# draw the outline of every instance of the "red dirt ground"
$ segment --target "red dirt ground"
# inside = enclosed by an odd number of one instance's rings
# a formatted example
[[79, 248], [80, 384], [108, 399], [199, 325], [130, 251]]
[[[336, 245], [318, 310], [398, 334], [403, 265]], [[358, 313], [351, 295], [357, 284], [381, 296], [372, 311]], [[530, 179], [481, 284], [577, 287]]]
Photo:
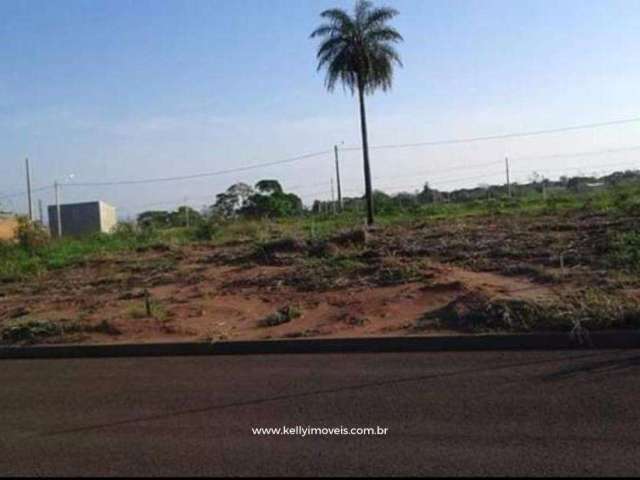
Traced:
[[[227, 265], [209, 264], [211, 255], [222, 250], [214, 247], [183, 247], [177, 252], [153, 252], [129, 254], [118, 258], [97, 260], [79, 268], [71, 268], [48, 274], [43, 278], [26, 284], [4, 286], [0, 303], [0, 320], [25, 319], [51, 320], [63, 325], [82, 326], [71, 330], [81, 330], [49, 341], [104, 343], [198, 340], [376, 336], [415, 334], [444, 334], [446, 330], [427, 332], [414, 330], [417, 321], [427, 313], [441, 308], [471, 291], [493, 298], [537, 299], [554, 295], [554, 287], [535, 283], [525, 278], [507, 277], [492, 273], [475, 272], [431, 262], [419, 272], [425, 279], [386, 286], [368, 285], [352, 278], [337, 279], [337, 287], [312, 291], [301, 291], [293, 285], [285, 284], [287, 278], [300, 270], [297, 265]], [[287, 306], [295, 306], [301, 316], [281, 325], [266, 328], [258, 325], [259, 320]], [[152, 317], [146, 317], [143, 288], [149, 291], [153, 313]], [[109, 333], [95, 331], [104, 320], [109, 326]]]
[[[218, 246], [202, 244], [183, 246], [159, 245], [155, 248], [96, 258], [84, 264], [55, 271], [27, 281], [0, 284], [0, 327], [18, 322], [49, 321], [63, 327], [65, 333], [42, 340], [48, 342], [156, 342], [160, 341], [404, 335], [438, 335], [454, 331], [459, 334], [475, 333], [477, 314], [498, 316], [498, 323], [486, 323], [492, 330], [511, 329], [514, 311], [525, 319], [514, 328], [531, 328], [530, 305], [544, 304], [565, 305], [572, 294], [581, 293], [576, 309], [584, 306], [583, 298], [597, 303], [598, 312], [581, 310], [589, 318], [602, 317], [605, 328], [616, 322], [629, 326], [640, 310], [640, 281], [621, 267], [613, 270], [608, 250], [617, 233], [639, 227], [639, 217], [611, 219], [607, 216], [577, 213], [574, 217], [497, 217], [380, 228], [367, 235], [337, 236], [323, 245], [293, 240], [278, 240], [262, 245], [247, 241]], [[277, 326], [263, 327], [260, 321], [288, 307], [301, 314]], [[594, 287], [608, 295], [622, 295], [637, 302], [624, 311], [617, 296], [593, 296]], [[572, 313], [559, 317], [562, 329], [571, 324]], [[149, 295], [151, 316], [145, 311], [145, 290]], [[506, 302], [509, 307], [495, 310], [495, 302]]]

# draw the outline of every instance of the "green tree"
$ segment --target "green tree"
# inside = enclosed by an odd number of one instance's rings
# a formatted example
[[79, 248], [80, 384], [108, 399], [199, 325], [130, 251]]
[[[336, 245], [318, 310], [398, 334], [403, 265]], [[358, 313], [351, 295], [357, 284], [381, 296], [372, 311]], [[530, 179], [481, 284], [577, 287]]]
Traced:
[[252, 217], [282, 217], [294, 215], [301, 212], [304, 207], [300, 198], [294, 194], [284, 192], [280, 184], [275, 180], [262, 180], [255, 185], [256, 192], [248, 198], [246, 204], [240, 211], [241, 214]]
[[332, 92], [338, 82], [353, 93], [358, 93], [359, 100], [367, 208], [367, 223], [373, 225], [373, 201], [365, 103], [365, 95], [374, 93], [377, 89], [388, 90], [392, 84], [394, 64], [402, 65], [399, 55], [392, 44], [402, 41], [402, 36], [387, 23], [399, 13], [394, 9], [385, 7], [375, 8], [368, 0], [358, 0], [355, 6], [353, 17], [340, 8], [328, 9], [321, 13], [322, 19], [326, 21], [311, 33], [311, 38], [321, 37], [322, 41], [317, 52], [318, 70], [326, 69], [326, 88]]
[[228, 188], [225, 192], [216, 195], [216, 201], [214, 205], [210, 207], [210, 214], [216, 217], [220, 217], [228, 219], [233, 217], [237, 214], [239, 210], [243, 208], [250, 197], [254, 194], [254, 190], [248, 185], [244, 183], [236, 183]]
[[393, 198], [384, 192], [379, 190], [374, 190], [373, 194], [376, 213], [381, 214], [386, 214], [391, 213], [397, 209]]
[[137, 222], [141, 227], [162, 228], [168, 227], [170, 224], [170, 216], [169, 212], [165, 211], [145, 211], [137, 216]]
[[180, 206], [177, 210], [169, 214], [169, 224], [173, 227], [182, 227], [187, 226], [187, 223], [192, 226], [196, 225], [201, 222], [202, 218], [201, 214], [194, 209], [188, 206]]
[[262, 193], [272, 194], [275, 193], [282, 193], [283, 191], [282, 187], [277, 180], [260, 180], [255, 186], [256, 190]]
[[428, 182], [426, 182], [423, 187], [422, 191], [418, 195], [418, 200], [422, 203], [433, 203], [436, 199], [437, 194], [438, 192], [430, 187]]

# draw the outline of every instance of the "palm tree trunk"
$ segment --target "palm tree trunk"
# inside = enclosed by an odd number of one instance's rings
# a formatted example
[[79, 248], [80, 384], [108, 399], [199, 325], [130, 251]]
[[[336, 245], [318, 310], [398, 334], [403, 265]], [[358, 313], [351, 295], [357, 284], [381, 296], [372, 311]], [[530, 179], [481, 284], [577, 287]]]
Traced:
[[364, 90], [360, 85], [358, 89], [359, 96], [361, 127], [364, 165], [365, 187], [365, 193], [367, 208], [367, 225], [373, 225], [374, 221], [373, 198], [370, 164], [366, 116]]

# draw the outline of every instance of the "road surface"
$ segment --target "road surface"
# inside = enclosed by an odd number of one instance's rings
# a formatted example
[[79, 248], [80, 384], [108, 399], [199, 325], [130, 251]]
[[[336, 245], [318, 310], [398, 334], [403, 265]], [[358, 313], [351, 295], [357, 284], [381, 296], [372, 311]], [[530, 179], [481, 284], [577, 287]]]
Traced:
[[[0, 360], [0, 475], [454, 475], [640, 475], [640, 351], [622, 351], [508, 352], [286, 355], [69, 360]], [[253, 436], [251, 428], [295, 426], [388, 427], [388, 435], [366, 436]]]

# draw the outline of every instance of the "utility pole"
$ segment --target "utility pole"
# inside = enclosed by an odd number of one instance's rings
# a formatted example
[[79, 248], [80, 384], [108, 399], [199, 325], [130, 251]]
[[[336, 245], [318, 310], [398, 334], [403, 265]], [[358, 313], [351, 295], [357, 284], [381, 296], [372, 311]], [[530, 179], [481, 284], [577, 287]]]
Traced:
[[60, 186], [57, 180], [54, 183], [55, 197], [56, 209], [57, 231], [57, 235], [60, 239], [62, 235], [62, 230], [61, 211], [59, 193], [59, 188]]
[[508, 195], [508, 197], [511, 198], [512, 194], [510, 179], [510, 169], [509, 160], [507, 156], [505, 159], [506, 176]]
[[38, 199], [38, 205], [39, 217], [39, 221], [41, 225], [44, 225], [43, 208], [43, 206], [42, 199]]
[[28, 206], [28, 210], [29, 220], [33, 222], [32, 202], [31, 189], [30, 168], [29, 163], [29, 159], [25, 157], [26, 175], [27, 188]]
[[334, 216], [336, 213], [336, 206], [334, 192], [334, 186], [333, 179], [331, 176], [331, 199], [332, 209]]
[[340, 174], [339, 162], [338, 145], [334, 145], [335, 162], [336, 174], [337, 188], [338, 200], [339, 210], [342, 211], [343, 209], [343, 205], [341, 185]]
[[187, 205], [187, 197], [184, 198], [185, 210], [185, 219], [186, 227], [188, 228], [190, 227], [189, 208]]

